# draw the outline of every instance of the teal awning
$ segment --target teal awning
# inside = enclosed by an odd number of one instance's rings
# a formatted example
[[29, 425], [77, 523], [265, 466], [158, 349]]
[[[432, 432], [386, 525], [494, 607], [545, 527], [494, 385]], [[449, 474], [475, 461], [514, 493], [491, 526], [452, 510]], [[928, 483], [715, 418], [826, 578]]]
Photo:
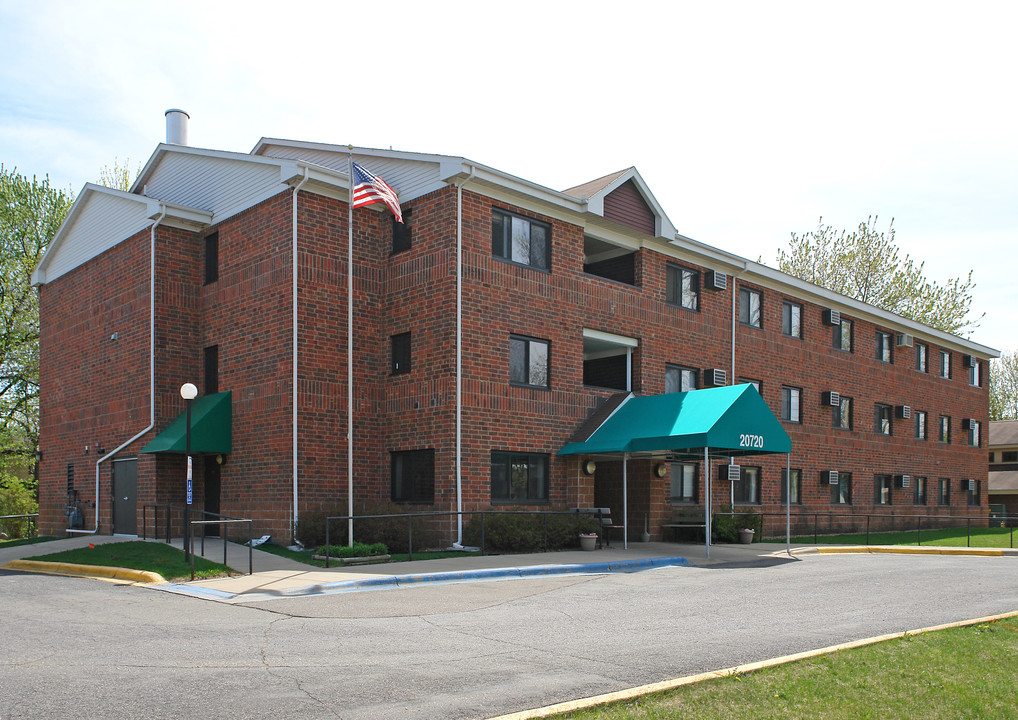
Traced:
[[743, 384], [688, 392], [638, 397], [630, 395], [584, 439], [575, 437], [559, 451], [559, 455], [592, 455], [625, 453], [664, 456], [672, 452], [683, 452], [705, 448], [723, 450], [725, 455], [734, 456], [791, 452], [791, 441], [781, 424], [770, 410], [753, 385]]
[[[191, 416], [191, 454], [205, 453], [218, 454], [229, 454], [232, 450], [232, 410], [231, 391], [203, 396], [192, 401]], [[140, 451], [144, 453], [169, 453], [184, 454], [186, 450], [186, 410], [177, 417], [149, 443]]]

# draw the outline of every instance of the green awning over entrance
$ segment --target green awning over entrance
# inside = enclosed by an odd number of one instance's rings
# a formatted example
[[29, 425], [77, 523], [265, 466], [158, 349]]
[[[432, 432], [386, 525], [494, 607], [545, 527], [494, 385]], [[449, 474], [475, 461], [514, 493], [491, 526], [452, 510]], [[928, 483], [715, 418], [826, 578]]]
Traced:
[[651, 396], [629, 396], [585, 439], [575, 438], [559, 451], [559, 455], [596, 455], [624, 453], [661, 456], [705, 448], [724, 450], [726, 455], [734, 456], [791, 452], [791, 442], [789, 437], [752, 384], [730, 386]]
[[[229, 454], [232, 450], [232, 410], [231, 391], [203, 396], [192, 401], [191, 416], [191, 454], [205, 453], [218, 454]], [[184, 454], [186, 450], [186, 410], [176, 418], [143, 449], [141, 453], [167, 453]]]

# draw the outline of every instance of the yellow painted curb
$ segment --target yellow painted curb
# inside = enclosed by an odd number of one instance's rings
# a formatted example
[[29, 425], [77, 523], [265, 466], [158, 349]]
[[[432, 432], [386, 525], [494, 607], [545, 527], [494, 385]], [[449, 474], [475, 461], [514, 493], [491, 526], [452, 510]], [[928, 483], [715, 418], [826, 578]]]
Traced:
[[979, 556], [1002, 556], [1006, 553], [1001, 549], [984, 548], [931, 547], [909, 546], [894, 547], [875, 546], [839, 546], [835, 547], [819, 547], [815, 550], [821, 554], [844, 554], [867, 553], [948, 555]]
[[640, 686], [624, 690], [556, 704], [534, 709], [494, 717], [488, 720], [529, 720], [589, 708], [594, 706], [622, 701], [708, 680], [727, 677], [845, 650], [862, 647], [897, 638], [940, 630], [973, 625], [1018, 616], [1018, 611], [1002, 614], [878, 636], [756, 662]]
[[14, 560], [7, 563], [4, 567], [9, 569], [41, 572], [54, 574], [100, 578], [151, 584], [156, 583], [167, 583], [166, 579], [158, 573], [124, 568], [85, 565], [59, 562], [51, 562], [32, 560]]

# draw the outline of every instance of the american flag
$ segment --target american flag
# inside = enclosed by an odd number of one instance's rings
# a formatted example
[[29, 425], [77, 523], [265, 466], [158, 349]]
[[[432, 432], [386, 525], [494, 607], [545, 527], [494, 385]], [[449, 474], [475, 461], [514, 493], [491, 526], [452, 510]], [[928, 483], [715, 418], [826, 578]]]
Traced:
[[354, 184], [353, 197], [353, 209], [377, 203], [385, 203], [393, 213], [398, 222], [403, 223], [400, 205], [395, 191], [381, 178], [373, 174], [356, 163], [352, 163]]

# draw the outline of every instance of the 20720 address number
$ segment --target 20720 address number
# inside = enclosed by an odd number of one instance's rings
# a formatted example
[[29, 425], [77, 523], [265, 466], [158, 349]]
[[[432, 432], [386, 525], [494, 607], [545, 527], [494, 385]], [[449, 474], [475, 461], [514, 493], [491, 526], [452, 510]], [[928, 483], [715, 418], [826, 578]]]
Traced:
[[764, 448], [764, 439], [762, 435], [742, 434], [740, 436], [740, 447], [753, 448]]

